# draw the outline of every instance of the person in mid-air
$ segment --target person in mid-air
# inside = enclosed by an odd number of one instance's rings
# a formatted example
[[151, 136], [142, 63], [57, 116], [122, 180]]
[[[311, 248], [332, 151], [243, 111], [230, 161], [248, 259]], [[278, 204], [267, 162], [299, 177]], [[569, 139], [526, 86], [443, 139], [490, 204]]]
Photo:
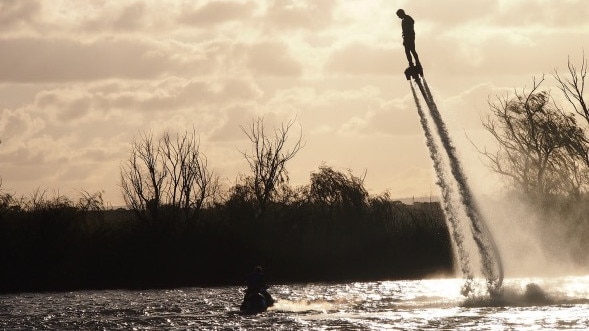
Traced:
[[412, 55], [415, 60], [418, 67], [422, 67], [421, 66], [417, 53], [415, 49], [415, 40], [414, 21], [412, 17], [406, 14], [403, 9], [399, 9], [396, 13], [399, 18], [402, 19], [402, 30], [403, 44], [405, 48], [406, 57], [407, 57], [410, 67], [414, 66], [413, 62]]

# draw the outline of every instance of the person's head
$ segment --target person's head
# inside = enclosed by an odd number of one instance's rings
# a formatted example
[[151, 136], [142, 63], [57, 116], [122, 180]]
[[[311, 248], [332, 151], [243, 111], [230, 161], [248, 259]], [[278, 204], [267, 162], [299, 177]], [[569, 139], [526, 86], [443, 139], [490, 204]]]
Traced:
[[406, 14], [403, 9], [399, 9], [396, 13], [399, 18], [403, 19], [406, 15]]
[[256, 266], [254, 269], [255, 272], [258, 273], [262, 273], [263, 271], [262, 267], [260, 266]]

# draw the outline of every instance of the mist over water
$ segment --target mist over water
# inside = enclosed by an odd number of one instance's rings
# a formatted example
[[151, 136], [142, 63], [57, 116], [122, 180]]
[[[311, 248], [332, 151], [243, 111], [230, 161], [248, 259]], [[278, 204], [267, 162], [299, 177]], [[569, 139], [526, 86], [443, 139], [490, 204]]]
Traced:
[[[501, 236], [494, 237], [501, 248], [502, 262], [510, 277], [585, 275], [589, 273], [589, 259], [586, 254], [588, 246], [584, 246], [581, 237], [586, 228], [586, 224], [576, 224], [574, 218], [570, 219], [570, 209], [562, 213], [553, 210], [551, 215], [545, 210], [534, 205], [516, 195], [509, 195], [486, 199], [482, 205], [485, 214], [493, 218], [493, 228], [500, 232]], [[583, 212], [582, 208], [578, 211]]]
[[[472, 238], [477, 248], [478, 255], [481, 265], [481, 271], [486, 280], [488, 293], [492, 296], [500, 295], [502, 290], [503, 274], [503, 266], [497, 246], [475, 201], [469, 187], [460, 162], [443, 121], [425, 79], [418, 78], [411, 82], [411, 88], [426, 139], [426, 143], [433, 161], [439, 185], [441, 189], [444, 208], [451, 231], [452, 238], [456, 248], [458, 260], [463, 276], [467, 279], [461, 293], [466, 296], [473, 295], [475, 290], [473, 286], [473, 263], [470, 258], [465, 240], [468, 237]], [[427, 117], [421, 108], [421, 104], [414, 87], [414, 83], [418, 86], [429, 110], [429, 115], [435, 126], [438, 139], [435, 139]], [[444, 160], [449, 163], [450, 171], [446, 167]], [[470, 229], [467, 233], [465, 228]], [[441, 150], [445, 152], [442, 156]]]

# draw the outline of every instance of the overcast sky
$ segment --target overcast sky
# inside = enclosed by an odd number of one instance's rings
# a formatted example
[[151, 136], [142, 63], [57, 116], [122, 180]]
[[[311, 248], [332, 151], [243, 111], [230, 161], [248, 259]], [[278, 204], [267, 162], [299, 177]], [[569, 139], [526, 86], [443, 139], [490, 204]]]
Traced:
[[565, 73], [568, 57], [579, 65], [584, 51], [589, 52], [589, 3], [584, 0], [449, 0], [445, 1], [343, 0], [249, 0], [245, 1], [149, 0], [0, 0], [0, 174], [3, 191], [26, 196], [38, 188], [75, 197], [78, 191], [102, 191], [111, 205], [122, 204], [119, 182], [119, 165], [129, 156], [130, 144], [140, 131], [175, 132], [196, 129], [209, 164], [230, 186], [248, 167], [240, 152], [249, 146], [239, 125], [247, 126], [256, 116], [264, 116], [268, 126], [296, 118], [293, 139], [301, 129], [306, 146], [288, 165], [292, 185], [308, 184], [310, 174], [323, 164], [361, 176], [366, 171], [365, 185], [372, 195], [388, 191], [395, 198], [439, 194], [409, 85], [402, 73], [407, 64], [402, 46], [400, 21], [394, 13], [401, 7], [416, 20], [416, 45], [428, 82], [476, 191], [492, 191], [500, 187], [495, 177], [484, 168], [467, 136], [478, 145], [492, 147], [492, 142], [481, 128], [480, 119], [488, 110], [488, 98], [531, 85], [533, 77], [547, 74], [544, 87], [557, 94], [550, 73], [556, 68]]

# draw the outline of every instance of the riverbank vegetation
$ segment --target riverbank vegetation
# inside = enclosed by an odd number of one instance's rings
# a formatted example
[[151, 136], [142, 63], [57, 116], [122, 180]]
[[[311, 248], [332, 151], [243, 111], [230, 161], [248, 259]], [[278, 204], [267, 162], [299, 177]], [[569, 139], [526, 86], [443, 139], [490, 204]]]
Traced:
[[269, 202], [263, 214], [259, 214], [259, 206], [243, 186], [234, 186], [227, 200], [201, 208], [196, 217], [182, 208], [171, 206], [160, 206], [156, 217], [142, 217], [131, 209], [106, 210], [99, 193], [91, 194], [84, 192], [77, 202], [60, 195], [51, 196], [40, 191], [18, 201], [3, 193], [0, 217], [0, 288], [1, 292], [80, 289], [87, 288], [139, 288], [239, 284], [254, 265], [263, 265], [271, 282], [292, 282], [420, 278], [433, 273], [451, 273], [452, 257], [450, 242], [442, 211], [438, 203], [416, 203], [409, 205], [392, 200], [386, 195], [368, 196], [358, 177], [323, 167], [312, 175], [312, 184], [291, 190], [289, 201]]

